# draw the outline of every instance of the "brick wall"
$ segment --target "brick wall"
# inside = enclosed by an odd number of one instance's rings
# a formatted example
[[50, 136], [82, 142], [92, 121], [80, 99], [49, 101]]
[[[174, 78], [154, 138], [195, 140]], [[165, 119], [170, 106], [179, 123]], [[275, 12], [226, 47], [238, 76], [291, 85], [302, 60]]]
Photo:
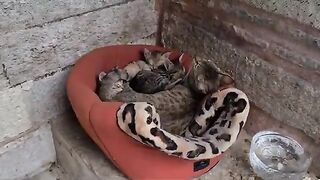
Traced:
[[[233, 74], [237, 81], [236, 86], [248, 94], [253, 106], [246, 128], [252, 132], [268, 128], [283, 129], [291, 129], [285, 131], [290, 133], [304, 143], [312, 153], [315, 159], [320, 158], [320, 150], [316, 148], [320, 140], [320, 107], [319, 103], [320, 97], [320, 29], [319, 23], [320, 5], [317, 0], [297, 1], [299, 0], [287, 1], [233, 0], [173, 0], [164, 2], [164, 17], [162, 35], [163, 45], [186, 51], [195, 56], [213, 60], [223, 69]], [[313, 167], [320, 169], [319, 165], [313, 163]]]
[[143, 43], [150, 39], [151, 44], [156, 30], [157, 17], [154, 8], [154, 1], [144, 0], [113, 0], [91, 1], [82, 0], [56, 1], [46, 0], [42, 1], [30, 0], [26, 1], [0, 0], [0, 134], [0, 179], [22, 178], [32, 175], [48, 167], [55, 159], [55, 154], [49, 122], [53, 118], [69, 110], [68, 104], [65, 92], [65, 81], [70, 69], [78, 58], [85, 53], [95, 48], [110, 44], [129, 43]]

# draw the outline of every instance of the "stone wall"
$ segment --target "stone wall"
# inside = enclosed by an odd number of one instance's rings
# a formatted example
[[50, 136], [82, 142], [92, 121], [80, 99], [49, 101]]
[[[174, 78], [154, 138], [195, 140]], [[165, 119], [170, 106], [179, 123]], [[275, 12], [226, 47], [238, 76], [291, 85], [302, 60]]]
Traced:
[[48, 167], [55, 159], [55, 153], [49, 121], [60, 114], [70, 110], [65, 91], [65, 82], [69, 71], [77, 59], [85, 53], [95, 48], [112, 44], [143, 42], [145, 38], [152, 39], [156, 30], [157, 15], [154, 9], [154, 1], [144, 0], [107, 0], [95, 1], [79, 0], [57, 1], [46, 0], [42, 1], [30, 0], [25, 1], [7, 0], [0, 0], [0, 134], [0, 179], [10, 179], [28, 177]]
[[[320, 5], [317, 0], [300, 1], [296, 0], [271, 1], [251, 0], [172, 0], [164, 2], [164, 16], [162, 36], [163, 45], [186, 51], [194, 56], [213, 60], [223, 69], [234, 75], [236, 79], [236, 86], [244, 91], [252, 102], [253, 107], [246, 128], [254, 131], [273, 126], [260, 120], [275, 119], [280, 127], [286, 126], [304, 132], [302, 140], [307, 138], [312, 150], [320, 141], [320, 107], [319, 103], [320, 97], [320, 28], [319, 23]], [[320, 157], [320, 149], [313, 152], [315, 160]], [[320, 170], [320, 165], [314, 164]]]

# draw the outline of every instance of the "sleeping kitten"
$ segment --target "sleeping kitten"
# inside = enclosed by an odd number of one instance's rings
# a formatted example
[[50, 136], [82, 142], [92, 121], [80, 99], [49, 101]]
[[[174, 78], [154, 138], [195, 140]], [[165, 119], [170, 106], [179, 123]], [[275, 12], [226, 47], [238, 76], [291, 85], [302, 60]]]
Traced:
[[107, 75], [105, 72], [101, 72], [99, 75], [98, 80], [99, 83], [98, 94], [102, 101], [107, 101], [112, 99], [119, 93], [124, 90], [124, 84], [128, 78], [128, 73], [127, 75], [126, 71], [122, 70], [117, 67], [114, 67]]
[[[181, 135], [192, 119], [194, 114], [196, 111], [197, 104], [201, 102], [199, 102], [206, 94], [201, 92], [206, 92], [213, 91], [219, 87], [223, 82], [215, 82], [220, 80], [218, 74], [222, 72], [217, 72], [217, 69], [212, 66], [208, 66], [212, 68], [206, 68], [202, 66], [207, 66], [208, 63], [196, 63], [194, 60], [192, 67], [184, 85], [175, 85], [172, 89], [163, 91], [153, 94], [145, 94], [139, 93], [133, 90], [130, 86], [128, 82], [124, 82], [122, 91], [115, 95], [113, 95], [111, 99], [107, 97], [100, 97], [109, 93], [99, 93], [100, 98], [102, 99], [115, 100], [125, 102], [147, 102], [154, 105], [161, 118], [161, 126], [167, 131], [172, 133]], [[109, 87], [102, 85], [100, 91], [108, 91]], [[203, 74], [208, 74], [204, 77]], [[108, 90], [103, 90], [104, 87]], [[118, 73], [121, 71], [117, 71]], [[104, 79], [107, 80], [108, 78]]]
[[208, 94], [208, 93], [217, 91], [220, 86], [230, 85], [234, 83], [234, 79], [228, 74], [223, 72], [217, 67], [213, 61], [207, 60], [201, 60], [199, 61], [195, 59], [193, 61], [193, 70], [191, 70], [189, 75], [194, 78], [192, 78], [188, 81], [190, 86], [195, 92], [204, 94]]
[[128, 74], [128, 80], [130, 80], [134, 78], [137, 74], [139, 72], [142, 70], [149, 70], [149, 71], [151, 70], [151, 66], [149, 65], [145, 62], [141, 60], [137, 60], [139, 61], [134, 61], [128, 64], [124, 69]]
[[[177, 84], [182, 81], [185, 75], [185, 69], [181, 63], [181, 62], [183, 55], [181, 55], [178, 62], [173, 62], [169, 69], [165, 69], [164, 66], [160, 65], [157, 69], [149, 70], [145, 70], [139, 71], [135, 77], [130, 81], [130, 86], [136, 91], [142, 93], [151, 94], [165, 90], [169, 90]], [[153, 62], [157, 63], [155, 58]], [[158, 61], [162, 61], [159, 58]]]
[[130, 87], [134, 90], [140, 93], [151, 94], [164, 90], [166, 87], [170, 82], [169, 78], [167, 75], [167, 74], [158, 73], [153, 71], [147, 70], [141, 70], [143, 71], [139, 71], [135, 77], [130, 81]]
[[156, 69], [163, 64], [166, 70], [170, 69], [173, 65], [169, 58], [171, 52], [165, 52], [165, 53], [158, 51], [154, 51], [150, 52], [148, 49], [144, 48], [144, 56], [146, 61], [151, 67], [151, 69]]

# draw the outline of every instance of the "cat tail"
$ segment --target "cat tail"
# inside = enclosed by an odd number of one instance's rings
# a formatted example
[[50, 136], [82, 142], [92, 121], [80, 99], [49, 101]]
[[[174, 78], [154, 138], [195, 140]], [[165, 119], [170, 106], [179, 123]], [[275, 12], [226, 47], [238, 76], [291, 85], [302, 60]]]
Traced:
[[211, 143], [200, 139], [190, 138], [186, 138], [179, 136], [174, 135], [160, 128], [160, 117], [156, 112], [155, 107], [151, 105], [144, 102], [136, 102], [132, 103], [126, 103], [121, 106], [117, 113], [117, 121], [120, 128], [124, 132], [136, 140], [144, 144], [158, 149], [164, 152], [169, 155], [176, 156], [184, 159], [195, 160], [212, 158], [221, 154], [221, 151]]
[[[249, 110], [247, 105], [241, 113], [235, 115], [227, 122], [223, 119], [218, 120], [214, 124], [208, 123], [211, 127], [207, 127], [205, 132], [200, 136], [194, 136], [191, 132], [187, 132], [185, 137], [172, 134], [162, 129], [159, 115], [153, 105], [145, 102], [135, 102], [131, 103], [124, 103], [119, 109], [117, 113], [117, 121], [121, 130], [136, 140], [148, 146], [156, 148], [166, 153], [166, 154], [190, 160], [210, 159], [220, 155], [228, 149], [236, 140], [247, 118]], [[217, 101], [221, 102], [221, 99]]]

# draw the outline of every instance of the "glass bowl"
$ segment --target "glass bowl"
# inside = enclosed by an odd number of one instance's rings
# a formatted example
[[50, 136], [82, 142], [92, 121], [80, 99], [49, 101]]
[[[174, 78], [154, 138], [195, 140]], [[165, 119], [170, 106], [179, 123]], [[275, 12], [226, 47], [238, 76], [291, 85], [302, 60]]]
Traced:
[[260, 177], [266, 180], [301, 180], [306, 174], [309, 167], [311, 163], [311, 157], [298, 142], [291, 138], [280, 134], [276, 132], [268, 131], [262, 131], [254, 135], [251, 145], [249, 156], [251, 165], [255, 173]]

